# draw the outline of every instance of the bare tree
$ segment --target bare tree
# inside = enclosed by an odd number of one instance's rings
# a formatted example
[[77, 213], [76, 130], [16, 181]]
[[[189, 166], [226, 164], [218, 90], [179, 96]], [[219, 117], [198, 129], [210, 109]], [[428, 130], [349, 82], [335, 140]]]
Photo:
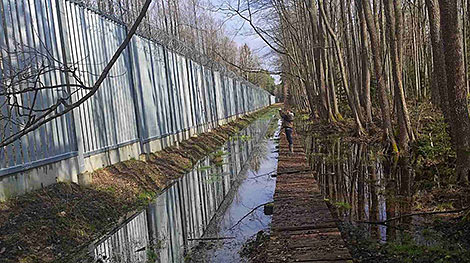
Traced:
[[387, 18], [391, 60], [396, 106], [398, 116], [399, 130], [400, 128], [399, 139], [400, 149], [407, 153], [408, 150], [408, 143], [410, 139], [414, 140], [413, 132], [411, 128], [411, 124], [404, 92], [402, 72], [402, 31], [401, 0], [384, 0], [385, 13]]
[[346, 72], [346, 67], [343, 59], [341, 47], [338, 38], [333, 30], [327, 17], [321, 0], [319, 2], [319, 6], [323, 20], [329, 33], [332, 37], [335, 48], [341, 74], [342, 83], [348, 99], [350, 107], [353, 112], [354, 119], [356, 123], [357, 127], [357, 133], [360, 135], [364, 134], [363, 126], [359, 114], [359, 108], [358, 101], [354, 97], [350, 90], [349, 81]]
[[376, 27], [370, 6], [369, 0], [355, 0], [362, 6], [370, 37], [371, 46], [373, 57], [376, 79], [379, 90], [380, 106], [381, 106], [384, 136], [392, 145], [394, 152], [398, 152], [398, 148], [393, 134], [390, 111], [390, 107], [387, 92], [385, 85], [385, 80], [383, 74], [383, 60], [381, 55], [382, 51], [379, 40], [379, 36]]
[[[437, 0], [426, 0], [427, 9], [428, 9], [430, 28], [430, 33], [432, 44], [433, 60], [433, 64], [432, 85], [437, 86], [436, 92], [439, 92], [439, 96], [440, 100], [438, 102], [446, 120], [448, 123], [450, 120], [450, 110], [448, 98], [447, 85], [447, 75], [445, 65], [445, 59], [443, 51], [442, 39], [440, 27], [440, 19], [439, 4]], [[455, 138], [451, 131], [451, 137]]]

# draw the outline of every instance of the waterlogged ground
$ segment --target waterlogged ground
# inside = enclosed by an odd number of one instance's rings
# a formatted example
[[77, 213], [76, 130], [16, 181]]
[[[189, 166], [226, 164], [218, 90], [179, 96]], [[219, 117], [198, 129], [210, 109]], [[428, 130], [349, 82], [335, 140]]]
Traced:
[[[277, 165], [276, 141], [272, 138], [266, 139], [266, 133], [273, 134], [278, 125], [277, 120], [272, 121], [272, 115], [265, 115], [235, 135], [222, 147], [205, 158], [188, 174], [177, 180], [152, 202], [145, 211], [138, 213], [94, 244], [93, 255], [95, 262], [108, 262], [112, 263], [129, 262], [183, 262], [203, 260], [198, 262], [241, 262], [238, 251], [246, 240], [260, 230], [268, 228], [271, 217], [264, 215], [262, 206], [238, 223], [242, 217], [256, 206], [271, 201], [275, 183], [271, 176]], [[221, 240], [214, 242], [214, 237]], [[196, 245], [199, 249], [193, 250]]]
[[[470, 262], [470, 227], [467, 207], [470, 202], [468, 191], [453, 182], [450, 170], [446, 164], [447, 159], [436, 158], [446, 147], [432, 135], [418, 141], [416, 153], [406, 158], [394, 158], [374, 139], [356, 140], [347, 135], [346, 129], [325, 133], [298, 126], [298, 132], [302, 134], [310, 167], [315, 173], [323, 195], [333, 213], [341, 222], [339, 226], [355, 261], [366, 262]], [[264, 214], [263, 204], [271, 202], [275, 187], [275, 177], [278, 153], [277, 149], [278, 123], [271, 115], [260, 119], [230, 139], [225, 146], [208, 156], [190, 173], [178, 180], [153, 202], [147, 210], [137, 215], [95, 244], [95, 259], [100, 259], [104, 262], [247, 262], [239, 253], [242, 247], [250, 237], [257, 236], [255, 246], [259, 247], [270, 238], [260, 232], [269, 229], [271, 216]]]
[[[464, 211], [457, 212], [461, 209], [467, 207], [468, 196], [460, 195], [450, 187], [443, 188], [434, 187], [429, 191], [436, 194], [424, 194], [429, 182], [423, 182], [423, 173], [415, 158], [395, 158], [388, 156], [380, 145], [347, 141], [338, 135], [323, 136], [306, 136], [306, 143], [311, 168], [315, 170], [325, 198], [342, 222], [340, 225], [355, 259], [360, 262], [470, 262], [470, 225]], [[455, 213], [440, 213], [443, 211], [458, 211]], [[431, 215], [426, 212], [437, 212]]]

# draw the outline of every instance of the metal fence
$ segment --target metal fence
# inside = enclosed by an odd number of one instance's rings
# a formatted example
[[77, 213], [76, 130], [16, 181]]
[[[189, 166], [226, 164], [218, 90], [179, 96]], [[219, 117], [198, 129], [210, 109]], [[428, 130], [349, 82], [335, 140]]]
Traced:
[[[37, 129], [11, 145], [0, 149], [0, 176], [14, 173], [78, 155], [79, 149], [87, 156], [139, 141], [143, 143], [204, 125], [261, 108], [270, 104], [271, 98], [267, 92], [239, 78], [217, 66], [216, 70], [208, 64], [202, 64], [167, 47], [154, 40], [136, 35], [96, 94], [76, 110]], [[0, 0], [0, 80], [13, 69], [24, 67], [21, 53], [14, 53], [20, 48], [28, 47], [50, 55], [57, 63], [64, 61], [69, 65], [76, 65], [80, 80], [91, 87], [126, 35], [128, 29], [124, 24], [105, 16], [85, 7], [76, 1], [66, 0]], [[58, 90], [45, 90], [38, 93], [37, 105], [46, 107], [60, 95]], [[59, 72], [52, 72], [41, 77], [46, 84], [65, 83], [66, 76]], [[21, 126], [10, 123], [5, 135], [18, 130]], [[76, 100], [85, 95], [86, 91], [78, 91], [72, 99]], [[32, 102], [29, 94], [19, 99], [26, 104]], [[13, 112], [12, 118], [22, 118]], [[10, 109], [1, 107], [5, 114]], [[5, 99], [0, 96], [0, 106]]]

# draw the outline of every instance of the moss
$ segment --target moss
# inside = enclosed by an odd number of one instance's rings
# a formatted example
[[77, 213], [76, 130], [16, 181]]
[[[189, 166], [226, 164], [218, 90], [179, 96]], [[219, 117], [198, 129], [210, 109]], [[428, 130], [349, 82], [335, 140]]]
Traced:
[[199, 167], [198, 170], [201, 171], [205, 171], [213, 168], [213, 166], [201, 166], [203, 167]]
[[382, 243], [370, 238], [363, 228], [344, 223], [341, 225], [342, 231], [348, 233], [347, 236], [349, 246], [355, 259], [361, 262], [367, 263], [378, 262], [391, 263], [414, 262], [420, 263], [439, 262], [470, 262], [470, 252], [468, 249], [468, 241], [469, 227], [461, 223], [454, 224], [439, 222], [430, 227], [423, 230], [420, 233], [421, 238], [417, 239], [411, 233], [405, 232], [400, 232], [396, 240], [390, 240], [386, 243]]
[[352, 208], [351, 204], [344, 202], [336, 202], [335, 201], [334, 206], [340, 210], [348, 210], [352, 209]]
[[139, 193], [137, 197], [137, 201], [141, 206], [145, 206], [149, 204], [152, 200], [154, 200], [156, 196], [156, 192], [148, 192], [144, 191], [144, 192]]

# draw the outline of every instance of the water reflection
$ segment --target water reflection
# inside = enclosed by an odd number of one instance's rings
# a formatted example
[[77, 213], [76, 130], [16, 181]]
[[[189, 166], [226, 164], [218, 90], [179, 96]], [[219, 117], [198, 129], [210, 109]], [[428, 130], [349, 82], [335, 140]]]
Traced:
[[[243, 170], [247, 171], [246, 164], [253, 150], [258, 143], [264, 139], [264, 135], [269, 124], [269, 120], [261, 119], [252, 124], [230, 140], [220, 150], [201, 161], [193, 171], [174, 182], [172, 186], [165, 190], [146, 210], [139, 213], [105, 237], [94, 244], [92, 249], [95, 262], [184, 262], [188, 251], [202, 239], [200, 238], [207, 236], [208, 227], [221, 207], [230, 205], [225, 200], [230, 199], [230, 195], [239, 184], [239, 177]], [[261, 166], [261, 162], [255, 158], [251, 158], [252, 167]], [[236, 203], [238, 197], [232, 194]]]
[[224, 239], [201, 242], [197, 248], [192, 253], [192, 262], [245, 262], [245, 258], [240, 257], [239, 252], [248, 239], [260, 231], [268, 229], [271, 222], [271, 216], [265, 214], [262, 205], [272, 201], [275, 188], [275, 179], [271, 176], [277, 171], [277, 163], [278, 153], [276, 149], [278, 144], [277, 139], [279, 135], [279, 128], [273, 137], [265, 140], [260, 140], [257, 144], [253, 144], [253, 148], [248, 165], [244, 166], [245, 170], [239, 175], [238, 180], [232, 190], [226, 197], [222, 205], [205, 233], [205, 237], [223, 237]]
[[396, 238], [398, 225], [402, 228], [410, 223], [411, 217], [404, 217], [403, 219], [387, 222], [387, 227], [383, 224], [369, 224], [373, 222], [384, 221], [410, 212], [412, 199], [411, 200], [414, 173], [409, 164], [409, 159], [403, 157], [398, 159], [388, 156], [381, 148], [362, 143], [343, 142], [340, 137], [329, 137], [325, 138], [309, 137], [305, 140], [311, 168], [317, 172], [317, 179], [321, 186], [324, 195], [337, 209], [339, 217], [343, 220], [358, 223], [370, 222], [363, 225], [370, 231], [372, 236], [384, 241]]

